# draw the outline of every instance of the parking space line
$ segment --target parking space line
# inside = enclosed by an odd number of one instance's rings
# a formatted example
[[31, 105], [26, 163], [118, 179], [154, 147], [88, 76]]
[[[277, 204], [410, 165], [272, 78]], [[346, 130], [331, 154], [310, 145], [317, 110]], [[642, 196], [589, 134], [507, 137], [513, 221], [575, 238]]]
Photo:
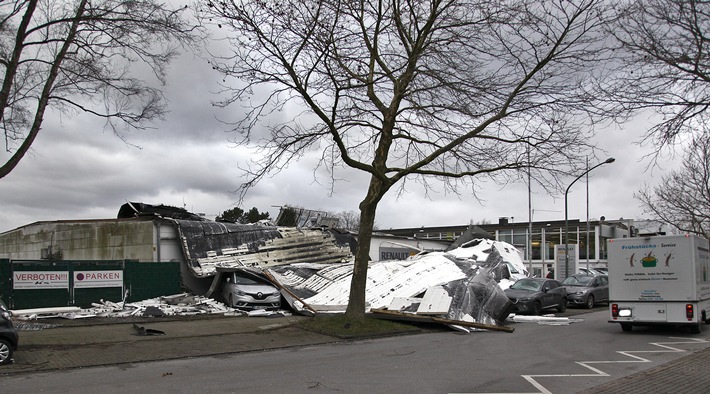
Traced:
[[524, 393], [485, 393], [488, 394], [554, 394], [537, 380], [540, 378], [570, 378], [607, 377], [612, 376], [599, 368], [594, 367], [591, 365], [608, 364], [635, 363], [649, 363], [654, 361], [638, 355], [648, 353], [682, 353], [688, 351], [670, 345], [692, 344], [709, 343], [704, 339], [699, 339], [676, 337], [669, 337], [669, 339], [674, 339], [674, 341], [668, 342], [650, 342], [649, 344], [660, 348], [664, 350], [639, 350], [615, 351], [617, 353], [630, 358], [631, 360], [576, 361], [575, 363], [588, 369], [594, 373], [568, 374], [536, 374], [532, 375], [526, 374], [520, 376], [538, 390]]

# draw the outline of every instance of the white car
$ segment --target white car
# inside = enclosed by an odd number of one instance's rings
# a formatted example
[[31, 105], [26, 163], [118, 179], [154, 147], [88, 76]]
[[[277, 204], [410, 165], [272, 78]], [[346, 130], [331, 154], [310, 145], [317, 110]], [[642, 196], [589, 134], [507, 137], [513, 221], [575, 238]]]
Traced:
[[228, 306], [238, 309], [246, 309], [250, 310], [259, 309], [276, 309], [280, 308], [281, 293], [278, 288], [267, 282], [257, 277], [241, 272], [227, 272], [223, 274], [224, 279], [222, 285], [221, 295]]

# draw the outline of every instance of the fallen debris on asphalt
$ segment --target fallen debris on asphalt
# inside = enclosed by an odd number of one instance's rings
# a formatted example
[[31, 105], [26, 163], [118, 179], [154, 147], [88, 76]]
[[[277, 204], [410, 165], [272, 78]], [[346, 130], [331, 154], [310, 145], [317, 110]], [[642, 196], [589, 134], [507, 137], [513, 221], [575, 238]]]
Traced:
[[154, 336], [165, 335], [165, 332], [159, 330], [146, 328], [142, 326], [138, 326], [137, 324], [133, 324], [134, 329], [137, 331], [137, 335], [142, 336]]
[[565, 317], [555, 317], [554, 315], [530, 316], [511, 314], [508, 320], [518, 323], [535, 323], [543, 325], [568, 325], [574, 323], [583, 321], [583, 319], [573, 319]]
[[66, 307], [33, 309], [29, 310], [12, 310], [13, 317], [18, 320], [33, 320], [47, 318], [53, 318], [76, 319], [96, 317], [110, 317], [114, 318], [129, 317], [187, 316], [205, 314], [221, 314], [231, 316], [263, 316], [273, 313], [288, 313], [283, 311], [259, 311], [254, 314], [228, 307], [224, 304], [211, 298], [185, 293], [154, 298], [132, 303], [114, 302], [102, 300], [98, 303], [93, 303], [91, 308]]

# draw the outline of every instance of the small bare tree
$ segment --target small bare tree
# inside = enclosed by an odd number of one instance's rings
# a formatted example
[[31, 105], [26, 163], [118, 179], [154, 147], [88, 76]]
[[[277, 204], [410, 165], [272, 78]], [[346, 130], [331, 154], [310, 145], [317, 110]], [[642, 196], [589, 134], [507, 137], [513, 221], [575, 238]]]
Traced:
[[640, 201], [645, 210], [653, 214], [657, 218], [668, 223], [682, 232], [697, 234], [710, 239], [710, 136], [702, 135], [695, 138], [685, 151], [682, 169], [663, 177], [661, 182], [651, 190], [647, 185], [634, 196]]
[[710, 24], [710, 2], [698, 0], [633, 0], [624, 2], [619, 9], [618, 22], [610, 26], [609, 32], [616, 40], [620, 64], [616, 62], [609, 63], [614, 67], [618, 67], [616, 78], [606, 81], [601, 97], [608, 97], [614, 111], [621, 107], [627, 110], [652, 110], [662, 115], [662, 120], [647, 132], [646, 139], [660, 148], [673, 144], [678, 136], [704, 134], [710, 120]]
[[0, 168], [0, 179], [10, 173], [30, 148], [39, 132], [47, 109], [52, 107], [66, 114], [81, 112], [90, 113], [105, 119], [107, 125], [120, 137], [119, 126], [140, 129], [145, 127], [146, 122], [159, 118], [165, 113], [164, 101], [160, 90], [137, 78], [130, 72], [132, 64], [138, 62], [146, 64], [160, 82], [164, 82], [167, 64], [177, 55], [177, 45], [192, 44], [197, 37], [195, 28], [183, 18], [184, 6], [173, 8], [153, 0], [74, 0], [60, 1], [16, 0], [0, 2], [0, 68], [3, 78], [0, 90], [0, 122], [5, 138], [6, 150], [11, 153], [10, 158]]
[[[609, 2], [592, 0], [566, 1], [389, 0], [373, 1], [304, 0], [219, 1], [204, 0], [203, 15], [228, 31], [231, 53], [213, 59], [213, 68], [240, 81], [224, 88], [229, 97], [220, 104], [241, 103], [250, 109], [235, 129], [244, 134], [241, 143], [258, 145], [263, 155], [248, 168], [242, 194], [266, 176], [315, 149], [321, 152], [320, 167], [330, 172], [333, 183], [341, 177], [335, 173], [344, 167], [368, 173], [371, 179], [365, 196], [360, 203], [359, 242], [346, 315], [352, 318], [364, 318], [366, 279], [370, 244], [378, 203], [393, 187], [404, 193], [408, 181], [417, 181], [429, 190], [439, 183], [447, 192], [460, 193], [463, 185], [475, 193], [474, 179], [487, 178], [502, 182], [517, 178], [521, 169], [529, 169], [541, 185], [555, 186], [556, 176], [583, 167], [583, 158], [593, 150], [588, 141], [593, 119], [586, 116], [597, 98], [588, 94], [591, 75], [605, 55], [599, 35], [609, 12]], [[267, 116], [293, 104], [305, 109], [306, 113], [278, 124]]]
[[357, 231], [359, 227], [359, 218], [360, 218], [359, 214], [355, 211], [349, 210], [351, 211], [340, 211], [331, 215], [339, 219], [339, 227], [346, 230]]

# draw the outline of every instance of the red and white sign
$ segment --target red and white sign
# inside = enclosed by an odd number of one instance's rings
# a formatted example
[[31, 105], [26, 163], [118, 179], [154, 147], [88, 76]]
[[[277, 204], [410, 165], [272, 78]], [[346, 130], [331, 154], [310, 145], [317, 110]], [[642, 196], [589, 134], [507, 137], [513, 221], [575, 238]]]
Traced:
[[74, 288], [85, 288], [108, 287], [123, 287], [123, 271], [119, 270], [114, 270], [110, 271], [74, 271]]
[[13, 289], [48, 289], [69, 288], [69, 273], [65, 271], [13, 271]]

